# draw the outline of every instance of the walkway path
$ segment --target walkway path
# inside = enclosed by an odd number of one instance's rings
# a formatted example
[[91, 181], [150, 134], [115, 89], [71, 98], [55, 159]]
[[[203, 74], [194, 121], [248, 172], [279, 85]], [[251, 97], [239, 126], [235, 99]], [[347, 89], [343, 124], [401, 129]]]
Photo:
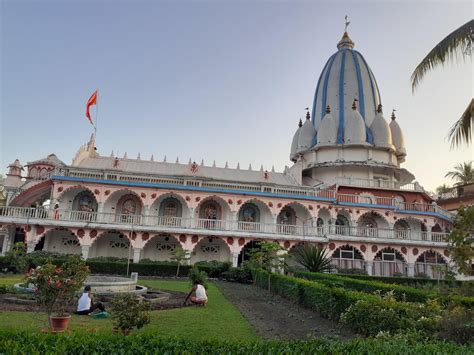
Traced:
[[279, 338], [298, 339], [313, 337], [333, 336], [343, 339], [347, 339], [355, 336], [355, 335], [335, 322], [323, 318], [318, 314], [310, 310], [301, 307], [279, 296], [270, 293], [256, 286], [225, 282], [216, 282], [217, 286], [228, 300], [235, 305], [252, 326], [256, 329], [257, 334], [265, 339], [275, 339]]

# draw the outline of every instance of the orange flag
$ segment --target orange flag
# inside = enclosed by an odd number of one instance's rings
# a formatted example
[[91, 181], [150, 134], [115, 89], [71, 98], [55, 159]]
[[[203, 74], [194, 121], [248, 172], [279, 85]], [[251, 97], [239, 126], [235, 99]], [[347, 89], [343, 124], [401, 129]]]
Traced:
[[90, 107], [97, 104], [97, 100], [98, 90], [96, 90], [89, 99], [87, 103], [86, 112], [86, 116], [89, 120], [92, 125], [93, 125], [93, 123], [90, 114]]

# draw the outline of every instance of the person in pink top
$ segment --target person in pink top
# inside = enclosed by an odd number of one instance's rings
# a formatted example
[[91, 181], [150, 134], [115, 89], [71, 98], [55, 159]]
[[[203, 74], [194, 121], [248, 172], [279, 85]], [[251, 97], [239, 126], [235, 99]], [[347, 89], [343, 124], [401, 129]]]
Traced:
[[185, 306], [190, 298], [190, 301], [194, 304], [200, 305], [204, 305], [208, 302], [208, 297], [205, 289], [204, 286], [199, 283], [199, 282], [195, 281], [193, 286], [191, 290], [187, 296], [184, 302]]

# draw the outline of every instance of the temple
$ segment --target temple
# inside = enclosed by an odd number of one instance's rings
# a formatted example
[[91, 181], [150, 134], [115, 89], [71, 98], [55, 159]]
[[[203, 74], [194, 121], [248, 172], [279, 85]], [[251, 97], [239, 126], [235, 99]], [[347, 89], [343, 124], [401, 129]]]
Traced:
[[288, 137], [291, 166], [279, 173], [274, 170], [208, 165], [190, 160], [186, 162], [136, 158], [101, 155], [96, 148], [95, 135], [79, 149], [71, 164], [66, 164], [55, 154], [22, 165], [18, 159], [9, 165], [5, 185], [7, 206], [0, 208], [0, 246], [4, 254], [15, 242], [24, 241], [29, 252], [36, 250], [80, 254], [85, 258], [113, 256], [133, 260], [170, 260], [172, 252], [180, 245], [187, 253], [191, 262], [214, 260], [232, 262], [235, 267], [247, 258], [247, 252], [259, 240], [275, 241], [288, 251], [302, 243], [314, 243], [328, 249], [337, 269], [363, 269], [370, 275], [393, 275], [441, 277], [443, 268], [450, 263], [446, 236], [452, 226], [452, 214], [437, 205], [402, 165], [407, 158], [403, 133], [394, 110], [387, 121], [376, 79], [362, 54], [355, 50], [355, 45], [346, 30], [337, 46], [337, 50], [328, 60], [317, 81], [313, 104], [303, 121], [298, 122], [291, 142], [291, 131]]

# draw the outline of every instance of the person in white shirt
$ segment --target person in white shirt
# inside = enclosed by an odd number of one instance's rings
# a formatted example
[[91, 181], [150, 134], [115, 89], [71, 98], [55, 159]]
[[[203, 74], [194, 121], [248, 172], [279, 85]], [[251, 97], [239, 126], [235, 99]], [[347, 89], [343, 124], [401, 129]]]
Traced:
[[93, 297], [91, 293], [91, 288], [90, 286], [86, 286], [82, 295], [79, 299], [76, 314], [81, 315], [88, 315], [94, 311], [94, 310], [98, 309], [102, 312], [104, 312], [105, 308], [101, 302], [94, 303], [93, 301]]
[[185, 306], [189, 298], [191, 302], [195, 304], [201, 305], [205, 305], [208, 301], [208, 297], [205, 289], [204, 286], [195, 281], [193, 287], [187, 296], [184, 302]]

